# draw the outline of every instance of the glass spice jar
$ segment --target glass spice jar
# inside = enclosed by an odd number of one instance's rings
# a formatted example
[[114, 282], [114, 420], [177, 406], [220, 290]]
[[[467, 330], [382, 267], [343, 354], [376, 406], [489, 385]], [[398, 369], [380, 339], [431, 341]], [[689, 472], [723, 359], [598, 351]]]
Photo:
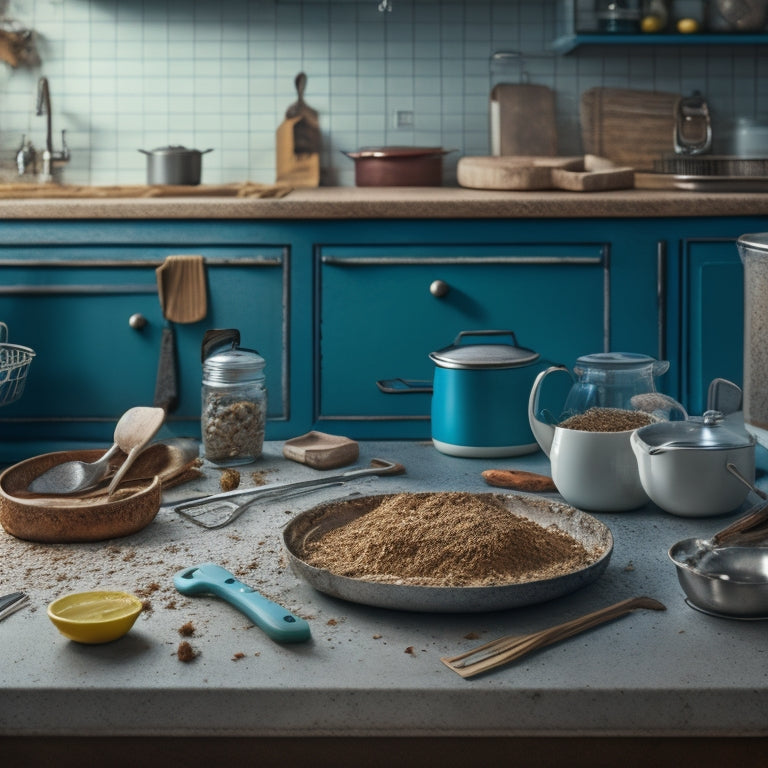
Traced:
[[267, 394], [264, 375], [265, 361], [257, 351], [234, 346], [230, 348], [215, 351], [203, 360], [202, 403], [201, 426], [204, 455], [208, 461], [223, 466], [233, 466], [251, 462], [261, 455], [264, 443], [267, 402]]

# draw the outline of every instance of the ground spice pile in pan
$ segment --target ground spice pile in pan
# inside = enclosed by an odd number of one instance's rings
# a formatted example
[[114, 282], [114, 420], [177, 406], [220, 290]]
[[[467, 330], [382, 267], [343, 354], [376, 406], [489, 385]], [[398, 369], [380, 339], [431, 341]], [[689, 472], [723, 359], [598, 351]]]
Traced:
[[376, 508], [341, 527], [329, 531], [317, 540], [305, 542], [304, 558], [310, 565], [328, 570], [337, 575], [372, 581], [431, 586], [486, 586], [524, 582], [563, 575], [588, 566], [596, 557], [571, 536], [555, 527], [544, 527], [510, 511], [502, 497], [491, 494], [474, 494], [458, 492], [404, 493], [385, 498]]

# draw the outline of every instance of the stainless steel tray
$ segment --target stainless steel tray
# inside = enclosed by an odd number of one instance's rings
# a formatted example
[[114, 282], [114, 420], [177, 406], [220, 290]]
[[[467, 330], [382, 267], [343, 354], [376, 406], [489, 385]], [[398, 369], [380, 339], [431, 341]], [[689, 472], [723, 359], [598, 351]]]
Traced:
[[673, 175], [673, 187], [683, 190], [705, 192], [734, 192], [738, 193], [757, 192], [768, 192], [768, 177], [764, 176], [707, 176]]
[[504, 498], [510, 512], [523, 516], [543, 526], [555, 525], [584, 545], [587, 550], [595, 553], [594, 560], [587, 566], [570, 573], [553, 578], [494, 586], [442, 587], [407, 585], [367, 581], [343, 576], [309, 565], [304, 558], [306, 542], [323, 535], [327, 531], [345, 524], [370, 511], [389, 495], [365, 496], [347, 501], [342, 512], [336, 502], [319, 505], [300, 514], [284, 528], [283, 539], [289, 562], [296, 573], [318, 591], [347, 601], [383, 608], [434, 613], [482, 612], [520, 607], [542, 602], [568, 594], [596, 580], [607, 568], [613, 549], [613, 537], [608, 527], [590, 515], [558, 501], [520, 494], [495, 494]]

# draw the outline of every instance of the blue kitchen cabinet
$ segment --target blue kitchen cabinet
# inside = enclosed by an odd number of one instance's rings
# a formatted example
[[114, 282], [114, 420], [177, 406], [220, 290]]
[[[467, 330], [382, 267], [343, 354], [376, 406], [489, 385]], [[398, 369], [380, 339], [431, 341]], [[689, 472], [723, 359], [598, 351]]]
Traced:
[[369, 222], [363, 239], [326, 240], [315, 247], [317, 305], [315, 331], [315, 427], [362, 437], [430, 437], [430, 393], [410, 390], [430, 387], [434, 369], [428, 353], [451, 344], [460, 332], [492, 329], [514, 331], [518, 344], [538, 351], [544, 360], [572, 366], [579, 355], [613, 349], [658, 355], [659, 327], [657, 235], [647, 227], [628, 237], [627, 222], [594, 219], [538, 220], [513, 219], [434, 222]]
[[265, 357], [270, 419], [286, 420], [288, 409], [286, 386], [288, 246], [250, 242], [245, 231], [240, 239], [220, 227], [198, 227], [185, 223], [168, 226], [153, 222], [116, 224], [57, 222], [31, 226], [6, 222], [0, 228], [0, 318], [9, 326], [11, 341], [31, 347], [35, 352], [22, 399], [0, 409], [1, 458], [11, 460], [28, 455], [39, 448], [54, 449], [110, 440], [116, 419], [131, 406], [153, 404], [164, 320], [158, 297], [155, 270], [170, 254], [199, 254], [204, 258], [208, 296], [207, 317], [196, 324], [173, 324], [179, 391], [178, 407], [168, 414], [164, 434], [200, 436], [201, 341], [208, 328], [239, 328], [242, 346], [256, 348]]
[[702, 414], [705, 409], [708, 384], [715, 378], [726, 378], [742, 386], [743, 376], [743, 295], [743, 269], [734, 239], [709, 239], [689, 238], [680, 241], [682, 304], [684, 308], [680, 350], [681, 369], [683, 373], [681, 384], [682, 398], [692, 414]]
[[[602, 350], [606, 336], [604, 280], [607, 262], [605, 245], [519, 243], [464, 245], [427, 243], [404, 245], [329, 245], [319, 248], [319, 382], [318, 419], [323, 422], [355, 422], [355, 431], [381, 435], [396, 429], [399, 434], [420, 437], [429, 436], [430, 393], [412, 392], [414, 380], [430, 386], [434, 367], [428, 353], [451, 344], [461, 331], [511, 330], [518, 344], [538, 351], [545, 360], [572, 365], [578, 350]], [[489, 339], [469, 336], [461, 343], [478, 343]], [[515, 343], [511, 335], [496, 338], [496, 342]]]
[[461, 331], [510, 330], [520, 345], [534, 349], [547, 360], [571, 366], [579, 355], [605, 350], [636, 352], [670, 360], [670, 370], [658, 384], [661, 390], [681, 400], [692, 414], [701, 413], [710, 379], [721, 376], [741, 383], [742, 307], [741, 268], [734, 242], [740, 234], [767, 229], [760, 217], [388, 220], [10, 221], [0, 222], [0, 319], [9, 325], [12, 341], [36, 350], [23, 399], [0, 409], [0, 461], [18, 460], [40, 452], [109, 441], [118, 416], [130, 406], [153, 402], [163, 324], [154, 271], [168, 254], [200, 254], [205, 258], [209, 302], [206, 320], [190, 325], [175, 324], [181, 397], [178, 408], [168, 417], [165, 433], [199, 435], [201, 339], [208, 328], [238, 328], [245, 347], [257, 349], [265, 358], [269, 407], [266, 439], [280, 440], [316, 429], [358, 438], [428, 438], [430, 393], [385, 394], [377, 382], [401, 379], [431, 383], [434, 369], [429, 353], [452, 343]]

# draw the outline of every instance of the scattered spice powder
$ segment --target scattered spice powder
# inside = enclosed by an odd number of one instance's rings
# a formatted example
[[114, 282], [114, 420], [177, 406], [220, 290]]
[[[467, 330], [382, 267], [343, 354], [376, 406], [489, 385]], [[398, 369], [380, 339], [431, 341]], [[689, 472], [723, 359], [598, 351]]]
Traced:
[[183, 640], [179, 645], [177, 651], [177, 656], [180, 661], [187, 663], [192, 661], [199, 655], [198, 652], [193, 649], [189, 642]]
[[240, 474], [237, 470], [231, 469], [227, 469], [221, 472], [220, 480], [219, 482], [221, 490], [225, 492], [234, 490], [240, 485]]
[[631, 430], [651, 424], [654, 420], [649, 414], [642, 411], [635, 411], [616, 408], [606, 408], [594, 407], [581, 414], [575, 414], [559, 424], [561, 428], [592, 432], [618, 432]]
[[595, 558], [579, 542], [556, 526], [544, 527], [511, 511], [502, 497], [492, 494], [474, 494], [463, 492], [439, 492], [435, 493], [403, 493], [385, 497], [378, 506], [344, 525], [330, 530], [316, 540], [305, 542], [303, 556], [310, 565], [328, 570], [335, 574], [368, 581], [429, 586], [486, 586], [524, 582], [566, 574], [590, 564]]
[[184, 637], [189, 637], [195, 634], [195, 628], [191, 621], [181, 626], [178, 631], [180, 635]]

